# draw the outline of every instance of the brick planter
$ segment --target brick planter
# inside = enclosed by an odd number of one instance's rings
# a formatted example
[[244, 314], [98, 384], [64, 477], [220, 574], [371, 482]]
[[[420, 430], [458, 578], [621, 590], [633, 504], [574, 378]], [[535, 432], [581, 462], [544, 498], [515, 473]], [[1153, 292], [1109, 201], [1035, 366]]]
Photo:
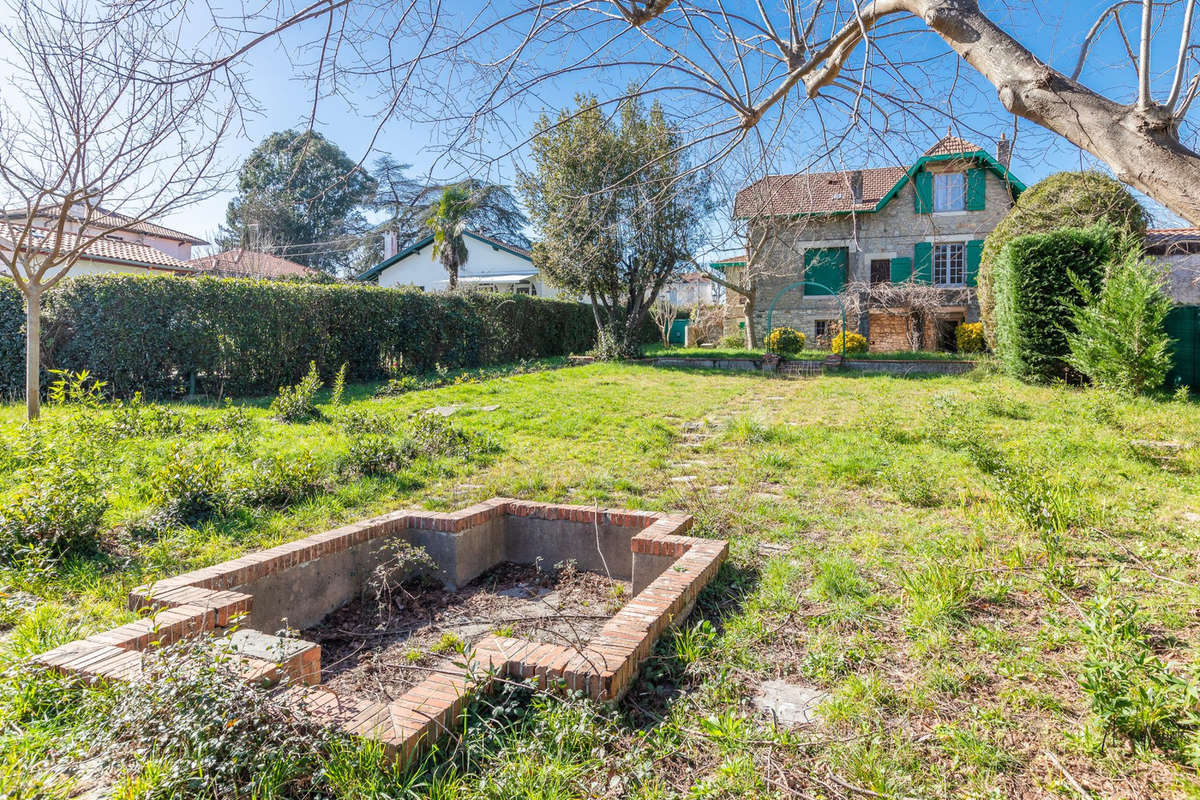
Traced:
[[[61, 646], [33, 658], [36, 664], [91, 680], [125, 680], [140, 674], [144, 651], [193, 635], [229, 633], [237, 656], [231, 665], [248, 680], [272, 683], [288, 678], [278, 701], [344, 733], [378, 739], [395, 757], [405, 759], [455, 725], [466, 699], [499, 678], [536, 680], [542, 688], [580, 691], [601, 702], [616, 699], [626, 690], [662, 632], [686, 616], [729, 552], [727, 542], [687, 536], [691, 516], [546, 504], [497, 498], [452, 513], [398, 511], [136, 588], [130, 595], [130, 609], [148, 614], [144, 619]], [[392, 538], [424, 547], [437, 564], [446, 587], [460, 586], [502, 561], [576, 560], [584, 570], [602, 566], [615, 577], [633, 581], [634, 597], [581, 647], [566, 647], [495, 635], [483, 640], [466, 657], [466, 669], [434, 674], [391, 702], [383, 703], [352, 695], [340, 695], [321, 687], [320, 645], [269, 634], [286, 624], [303, 627], [313, 624], [358, 595], [381, 558], [379, 546]]]

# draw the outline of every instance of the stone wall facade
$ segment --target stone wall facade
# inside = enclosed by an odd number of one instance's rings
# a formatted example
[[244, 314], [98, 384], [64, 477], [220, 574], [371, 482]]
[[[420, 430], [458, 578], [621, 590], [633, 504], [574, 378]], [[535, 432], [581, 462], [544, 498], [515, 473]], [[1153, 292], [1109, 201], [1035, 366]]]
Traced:
[[[806, 294], [802, 289], [793, 289], [780, 296], [780, 292], [791, 283], [804, 279], [805, 251], [811, 248], [847, 248], [847, 283], [870, 283], [872, 260], [914, 258], [914, 247], [921, 242], [936, 244], [983, 240], [1007, 213], [1013, 202], [1012, 187], [993, 170], [987, 170], [984, 209], [975, 211], [916, 213], [914, 184], [907, 179], [894, 197], [879, 211], [790, 218], [777, 216], [756, 224], [773, 226], [757, 259], [757, 302], [752, 321], [760, 337], [765, 335], [770, 304], [778, 296], [772, 316], [772, 326], [790, 326], [804, 333], [812, 343], [819, 339], [819, 328], [840, 325], [841, 310], [836, 296]], [[867, 336], [878, 349], [909, 349], [907, 342], [899, 347], [893, 322], [873, 314], [863, 314], [861, 319], [847, 318], [847, 327]], [[926, 163], [928, 171], [960, 171], [976, 164], [963, 160]], [[978, 307], [973, 298], [961, 318], [967, 321], [978, 320]], [[937, 339], [935, 330], [933, 337], [926, 337], [926, 349], [934, 349]], [[872, 330], [872, 323], [878, 321], [885, 327], [877, 336]], [[761, 239], [761, 228], [749, 234], [752, 241]]]

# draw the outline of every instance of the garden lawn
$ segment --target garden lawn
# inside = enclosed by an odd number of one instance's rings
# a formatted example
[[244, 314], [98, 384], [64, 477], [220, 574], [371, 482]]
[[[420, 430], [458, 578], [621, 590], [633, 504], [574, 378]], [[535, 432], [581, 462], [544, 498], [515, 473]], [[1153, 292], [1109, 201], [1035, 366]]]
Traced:
[[[732, 557], [679, 634], [665, 636], [627, 697], [612, 709], [543, 695], [472, 705], [465, 735], [407, 774], [388, 770], [370, 748], [339, 748], [324, 769], [340, 796], [529, 797], [1200, 797], [1197, 684], [1189, 676], [1200, 631], [1200, 406], [1176, 399], [1126, 400], [1093, 391], [1026, 386], [988, 374], [933, 378], [829, 377], [796, 380], [599, 363], [371, 400], [371, 387], [349, 387], [344, 406], [321, 406], [329, 421], [287, 425], [269, 420], [265, 401], [228, 409], [175, 405], [168, 408], [189, 422], [181, 435], [127, 435], [115, 430], [120, 411], [48, 409], [37, 429], [42, 455], [86, 454], [107, 502], [103, 554], [54, 562], [25, 551], [3, 569], [0, 656], [11, 669], [0, 690], [0, 794], [61, 796], [99, 768], [85, 760], [103, 689], [72, 688], [19, 670], [23, 657], [128, 618], [123, 599], [131, 586], [402, 506], [452, 510], [495, 495], [616, 507], [683, 510], [697, 516], [697, 535], [730, 538]], [[417, 457], [388, 476], [360, 476], [349, 450], [371, 425], [404, 424], [411, 413], [434, 407], [459, 406], [448, 420], [474, 437], [463, 454]], [[186, 524], [162, 515], [164, 469], [207, 459], [219, 464], [225, 507]], [[817, 724], [789, 729], [755, 709], [754, 698], [773, 679], [826, 692]], [[311, 462], [312, 495], [273, 509], [247, 490], [272, 456]], [[0, 408], [0, 493], [19, 493], [30, 469], [18, 406]], [[130, 797], [169, 792], [183, 780], [158, 759], [102, 777]], [[301, 793], [303, 781], [277, 781], [274, 797]]]

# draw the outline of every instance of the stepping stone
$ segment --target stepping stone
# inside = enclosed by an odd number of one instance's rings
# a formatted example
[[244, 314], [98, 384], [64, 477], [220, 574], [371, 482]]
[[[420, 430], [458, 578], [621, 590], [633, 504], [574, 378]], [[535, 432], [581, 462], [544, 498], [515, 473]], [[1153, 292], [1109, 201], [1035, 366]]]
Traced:
[[753, 498], [759, 500], [780, 501], [784, 499], [784, 495], [766, 492], [757, 492], [753, 494]]
[[810, 686], [788, 683], [781, 680], [772, 680], [761, 685], [760, 692], [754, 699], [755, 706], [774, 720], [778, 725], [795, 726], [814, 724], [822, 721], [816, 708], [831, 697], [828, 693]]
[[774, 542], [761, 542], [756, 545], [756, 551], [765, 556], [772, 557], [785, 553], [791, 549], [790, 545]]
[[463, 407], [460, 403], [453, 405], [433, 407], [425, 410], [423, 413], [430, 414], [435, 414], [442, 417], [449, 417], [455, 413]]
[[684, 476], [677, 476], [670, 479], [672, 483], [690, 483], [696, 480], [697, 476], [691, 475]]
[[728, 485], [716, 485], [709, 487], [710, 491], [717, 494], [723, 494], [727, 492], [731, 487]]
[[483, 406], [478, 408], [478, 411], [485, 412], [493, 412], [499, 410], [500, 406], [498, 403], [493, 405]]

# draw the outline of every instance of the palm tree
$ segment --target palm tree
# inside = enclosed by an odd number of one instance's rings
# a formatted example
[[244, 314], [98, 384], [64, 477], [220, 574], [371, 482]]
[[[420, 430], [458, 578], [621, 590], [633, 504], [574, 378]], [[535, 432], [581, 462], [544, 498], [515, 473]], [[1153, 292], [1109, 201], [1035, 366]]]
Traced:
[[432, 255], [446, 268], [449, 278], [449, 287], [452, 291], [457, 287], [459, 268], [466, 263], [468, 256], [467, 247], [463, 236], [470, 216], [479, 203], [479, 198], [462, 185], [453, 185], [446, 188], [431, 208], [427, 223], [433, 232], [434, 238]]

